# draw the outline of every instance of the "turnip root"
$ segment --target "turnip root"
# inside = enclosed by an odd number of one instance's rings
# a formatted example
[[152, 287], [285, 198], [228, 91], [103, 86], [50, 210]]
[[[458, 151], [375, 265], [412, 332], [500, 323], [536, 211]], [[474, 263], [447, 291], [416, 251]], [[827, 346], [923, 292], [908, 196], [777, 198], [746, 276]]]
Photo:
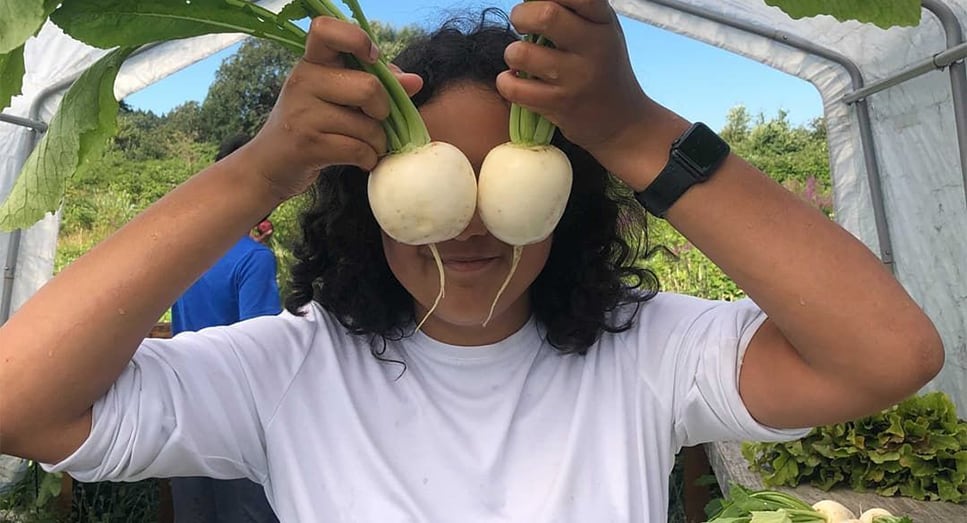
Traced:
[[880, 508], [872, 508], [862, 513], [859, 519], [862, 523], [874, 523], [877, 518], [882, 517], [892, 517], [892, 514], [888, 511], [884, 509]]
[[477, 206], [481, 219], [491, 234], [507, 244], [524, 246], [542, 241], [550, 236], [564, 212], [572, 185], [572, 167], [565, 153], [550, 145], [529, 147], [506, 143], [495, 148], [487, 156], [482, 164], [478, 185], [478, 199]]
[[[489, 152], [482, 165], [479, 177], [477, 209], [485, 226], [494, 237], [514, 247], [513, 259], [509, 273], [497, 292], [483, 325], [487, 325], [492, 317], [501, 296], [515, 273], [524, 246], [544, 241], [552, 234], [566, 207], [572, 184], [572, 167], [567, 155], [550, 144], [557, 128], [549, 120], [515, 103], [511, 107], [509, 127], [511, 141], [498, 146]], [[527, 35], [524, 40], [539, 45], [554, 46], [540, 35]], [[527, 77], [527, 73], [517, 72], [520, 77]]]
[[408, 245], [423, 245], [439, 243], [456, 237], [467, 227], [473, 216], [477, 200], [477, 183], [472, 165], [458, 148], [442, 142], [432, 142], [413, 151], [389, 155], [383, 159], [371, 173], [368, 182], [369, 203], [376, 219], [383, 231], [395, 240]]
[[[472, 164], [458, 148], [441, 142], [432, 142], [421, 114], [383, 58], [371, 64], [357, 60], [351, 55], [346, 55], [349, 62], [377, 77], [386, 89], [390, 98], [390, 114], [382, 123], [387, 139], [389, 152], [369, 175], [368, 196], [370, 206], [378, 224], [387, 235], [397, 241], [411, 245], [427, 245], [432, 253], [440, 276], [440, 289], [435, 301], [417, 326], [419, 330], [436, 308], [445, 294], [445, 277], [442, 263], [435, 244], [458, 236], [469, 224], [475, 212], [476, 200], [476, 179]], [[328, 16], [347, 21], [347, 17], [328, 0], [306, 0], [305, 7], [321, 16]], [[352, 12], [353, 17], [374, 43], [378, 41], [358, 2], [354, 0], [344, 0]]]
[[371, 209], [382, 230], [394, 240], [411, 245], [428, 245], [436, 263], [440, 278], [440, 289], [434, 302], [417, 326], [418, 331], [439, 304], [445, 294], [445, 278], [442, 263], [435, 244], [458, 236], [469, 224], [474, 215], [477, 197], [477, 183], [473, 168], [466, 156], [454, 146], [441, 142], [431, 142], [417, 149], [388, 156], [381, 161], [371, 173], [368, 182], [368, 196]]
[[855, 514], [840, 503], [832, 500], [822, 500], [812, 505], [812, 508], [822, 514], [826, 519], [828, 523], [842, 523], [856, 519]]
[[482, 164], [478, 184], [478, 195], [477, 208], [484, 225], [494, 237], [514, 247], [513, 258], [510, 270], [494, 299], [483, 325], [487, 325], [492, 317], [500, 297], [516, 271], [524, 246], [543, 241], [553, 232], [565, 209], [572, 185], [572, 170], [570, 162], [563, 152], [551, 145], [524, 146], [509, 142], [494, 148], [487, 156]]

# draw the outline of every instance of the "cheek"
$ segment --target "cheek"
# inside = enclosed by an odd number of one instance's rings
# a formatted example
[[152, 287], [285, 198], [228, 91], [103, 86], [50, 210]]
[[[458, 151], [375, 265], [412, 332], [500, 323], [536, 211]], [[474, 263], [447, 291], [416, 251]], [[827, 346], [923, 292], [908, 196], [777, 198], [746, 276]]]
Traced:
[[383, 250], [388, 264], [392, 272], [400, 283], [409, 291], [412, 293], [412, 286], [420, 276], [423, 260], [419, 253], [419, 247], [403, 244], [396, 241], [390, 238], [384, 233], [382, 233]]
[[551, 238], [545, 241], [527, 246], [524, 249], [514, 279], [524, 285], [525, 289], [530, 286], [543, 269], [549, 257], [551, 246]]
[[525, 248], [525, 253], [529, 250], [530, 252], [527, 260], [523, 259], [522, 258], [521, 263], [527, 262], [530, 270], [535, 272], [535, 274], [540, 272], [548, 260], [551, 249], [551, 238], [544, 241]]

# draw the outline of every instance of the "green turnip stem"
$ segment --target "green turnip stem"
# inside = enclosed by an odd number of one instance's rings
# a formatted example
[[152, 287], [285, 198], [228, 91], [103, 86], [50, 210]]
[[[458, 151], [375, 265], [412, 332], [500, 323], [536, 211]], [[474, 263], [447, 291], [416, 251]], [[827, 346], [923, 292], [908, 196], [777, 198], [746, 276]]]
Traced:
[[511, 142], [516, 144], [521, 143], [520, 116], [521, 106], [515, 103], [511, 105], [510, 118], [510, 124], [509, 129]]
[[509, 273], [499, 289], [491, 306], [487, 317], [481, 326], [486, 327], [493, 316], [497, 304], [502, 294], [510, 282], [515, 273], [522, 254], [523, 246], [514, 246], [512, 262]]
[[419, 323], [415, 329], [419, 331], [435, 310], [444, 296], [445, 296], [445, 281], [443, 264], [436, 245], [432, 243], [428, 245], [438, 269], [440, 288], [439, 292], [433, 304]]
[[[374, 65], [363, 62], [350, 55], [348, 57], [353, 66], [376, 76], [385, 87], [390, 97], [390, 116], [386, 121], [396, 135], [387, 133], [390, 152], [395, 153], [415, 149], [430, 143], [429, 133], [418, 110], [394, 74], [381, 56]], [[305, 0], [306, 5], [317, 16], [326, 16], [349, 22], [349, 18], [329, 0]], [[375, 43], [375, 37], [357, 2], [350, 5], [359, 24]]]
[[[365, 32], [373, 38], [375, 35], [360, 5], [357, 0], [343, 0], [343, 3], [348, 6], [354, 18]], [[374, 41], [377, 45], [380, 43]]]
[[387, 144], [390, 151], [400, 151], [403, 147], [402, 141], [392, 124], [388, 120], [384, 120], [381, 125], [387, 137], [388, 142]]
[[[544, 146], [550, 144], [556, 129], [556, 126], [540, 115], [515, 103], [511, 106], [510, 129], [511, 143], [524, 146]], [[553, 47], [553, 43], [541, 35], [528, 35], [524, 37], [525, 41], [548, 47]], [[528, 73], [518, 72], [519, 78], [529, 78]]]
[[551, 142], [556, 129], [556, 126], [544, 117], [539, 117], [534, 136], [534, 143], [548, 146]]

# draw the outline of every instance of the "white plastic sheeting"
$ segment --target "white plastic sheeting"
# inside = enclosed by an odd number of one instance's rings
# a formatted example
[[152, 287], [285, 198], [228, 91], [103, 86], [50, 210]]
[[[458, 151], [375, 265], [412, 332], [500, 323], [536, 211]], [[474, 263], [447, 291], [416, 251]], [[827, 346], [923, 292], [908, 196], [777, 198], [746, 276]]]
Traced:
[[[946, 72], [936, 71], [869, 97], [869, 104], [898, 278], [939, 326], [947, 348], [947, 364], [939, 377], [929, 387], [950, 393], [962, 414], [967, 412], [967, 211], [957, 146], [950, 80]], [[834, 185], [834, 203], [837, 221], [879, 253], [879, 248], [855, 107], [841, 101], [852, 89], [849, 75], [838, 65], [774, 41], [644, 0], [611, 0], [622, 14], [733, 51], [811, 82], [822, 94], [827, 120]], [[850, 57], [860, 68], [867, 83], [887, 77], [946, 48], [944, 33], [936, 18], [925, 10], [920, 27], [884, 30], [854, 22], [840, 23], [827, 16], [796, 21], [760, 0], [682, 0], [691, 5], [811, 41]], [[23, 94], [6, 113], [25, 117], [41, 92], [93, 62], [101, 53], [64, 37], [55, 27], [49, 26], [27, 46], [28, 76]], [[121, 98], [235, 42], [239, 37], [222, 35], [194, 39], [158, 47], [128, 62], [120, 73], [116, 94]], [[25, 232], [15, 280], [14, 309], [50, 277], [58, 222], [51, 217]], [[0, 124], [0, 196], [9, 189], [30, 145], [29, 131], [7, 124]], [[967, 16], [967, 0], [945, 0], [963, 24]], [[60, 94], [46, 100], [38, 117], [48, 122], [59, 99]], [[6, 259], [7, 234], [0, 236], [0, 260]], [[258, 2], [275, 11], [285, 2], [275, 0]]]

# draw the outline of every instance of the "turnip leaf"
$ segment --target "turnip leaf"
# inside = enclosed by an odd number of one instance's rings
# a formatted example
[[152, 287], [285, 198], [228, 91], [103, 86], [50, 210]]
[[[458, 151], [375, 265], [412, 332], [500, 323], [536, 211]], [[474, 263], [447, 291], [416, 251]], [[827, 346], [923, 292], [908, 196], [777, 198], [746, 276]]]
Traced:
[[20, 94], [22, 86], [23, 77], [25, 73], [24, 60], [24, 48], [22, 44], [20, 47], [16, 48], [5, 54], [0, 54], [0, 109], [6, 108], [13, 96]]
[[241, 33], [275, 41], [301, 54], [304, 50], [305, 32], [293, 23], [280, 19], [276, 14], [245, 0], [115, 0], [71, 0], [52, 14], [51, 19], [69, 35], [90, 45], [103, 48], [122, 46], [138, 46], [154, 42], [186, 38], [216, 33]]
[[768, 5], [778, 7], [794, 19], [819, 15], [823, 14], [830, 15], [840, 21], [853, 20], [868, 23], [872, 23], [882, 28], [888, 28], [894, 26], [915, 26], [919, 24], [921, 17], [921, 0], [880, 0], [876, 1], [860, 0], [765, 0]]
[[67, 179], [77, 171], [84, 168], [90, 160], [97, 158], [116, 131], [119, 105], [114, 96], [114, 85], [120, 66], [135, 48], [128, 47], [112, 51], [85, 71], [67, 92], [45, 135], [27, 160], [12, 190], [0, 206], [0, 230], [10, 230], [28, 227], [42, 218], [45, 213], [55, 211], [62, 200]]
[[0, 0], [0, 109], [6, 108], [12, 97], [20, 94], [25, 71], [24, 64], [24, 44], [28, 39], [39, 31], [50, 14], [56, 7], [60, 0]]
[[0, 0], [0, 56], [20, 47], [41, 28], [49, 15], [58, 4], [60, 0]]

